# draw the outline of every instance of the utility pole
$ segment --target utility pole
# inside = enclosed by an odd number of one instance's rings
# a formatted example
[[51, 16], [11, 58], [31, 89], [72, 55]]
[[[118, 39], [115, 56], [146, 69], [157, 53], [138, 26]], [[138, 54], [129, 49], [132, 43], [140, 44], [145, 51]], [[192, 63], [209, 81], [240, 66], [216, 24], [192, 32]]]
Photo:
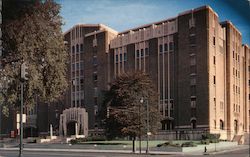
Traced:
[[147, 137], [146, 150], [146, 154], [150, 153], [149, 152], [149, 107], [148, 100], [146, 100], [147, 116]]
[[24, 61], [21, 65], [21, 98], [20, 113], [20, 138], [19, 153], [19, 157], [23, 157], [23, 100], [24, 86], [24, 82], [28, 80], [28, 76], [27, 78], [28, 73], [27, 71], [28, 67], [26, 65]]

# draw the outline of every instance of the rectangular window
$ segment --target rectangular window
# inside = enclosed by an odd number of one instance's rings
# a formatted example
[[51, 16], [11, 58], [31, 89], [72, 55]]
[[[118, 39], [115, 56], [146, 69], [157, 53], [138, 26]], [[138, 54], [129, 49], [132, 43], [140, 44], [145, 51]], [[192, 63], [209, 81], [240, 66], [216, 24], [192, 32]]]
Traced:
[[214, 86], [216, 83], [216, 78], [217, 77], [213, 76], [213, 80]]
[[96, 81], [97, 81], [98, 78], [97, 73], [94, 73], [93, 76], [93, 80]]
[[93, 64], [96, 65], [97, 65], [97, 57], [93, 57]]
[[174, 44], [175, 43], [171, 42], [169, 44], [169, 50], [172, 51], [174, 50]]
[[84, 79], [82, 77], [80, 80], [80, 84], [83, 84], [84, 83]]
[[162, 43], [160, 46], [159, 44], [159, 50], [161, 54], [163, 50], [163, 48]]
[[84, 63], [82, 62], [80, 62], [80, 70], [83, 70], [84, 66]]
[[148, 56], [149, 54], [149, 49], [147, 48], [145, 48], [145, 56]]
[[196, 65], [196, 56], [191, 56], [190, 63], [191, 66]]
[[215, 47], [215, 37], [213, 37], [213, 44]]
[[216, 107], [216, 98], [214, 98], [214, 107]]
[[116, 63], [118, 63], [118, 54], [116, 54]]
[[79, 70], [80, 66], [79, 68], [79, 63], [76, 63], [76, 70]]
[[233, 75], [235, 75], [235, 69], [233, 67]]
[[235, 56], [235, 52], [233, 50], [233, 59]]
[[122, 54], [120, 54], [120, 62], [122, 62]]
[[98, 96], [98, 92], [97, 87], [94, 87], [94, 97], [97, 97]]
[[97, 46], [97, 39], [95, 39], [97, 38], [93, 39], [93, 47]]
[[194, 76], [192, 79], [191, 77], [190, 84], [191, 85], [196, 85], [196, 78]]
[[83, 44], [80, 44], [80, 51], [83, 52]]
[[196, 86], [191, 86], [190, 88], [191, 96], [196, 96]]
[[80, 52], [79, 51], [79, 45], [77, 43], [76, 48], [76, 53]]
[[191, 45], [195, 45], [196, 44], [195, 40], [195, 36], [189, 36], [189, 44]]
[[168, 50], [168, 43], [165, 43], [164, 46], [164, 51], [167, 52]]
[[189, 28], [195, 27], [195, 19], [192, 17], [193, 18], [189, 19]]
[[124, 53], [124, 61], [127, 61], [127, 53]]
[[141, 49], [141, 57], [144, 57], [144, 49]]
[[213, 56], [213, 60], [214, 66], [216, 64], [216, 60], [215, 56]]
[[191, 75], [192, 73], [196, 73], [197, 71], [196, 66], [192, 66], [191, 65], [190, 70]]
[[191, 108], [196, 108], [196, 98], [191, 98]]
[[137, 58], [141, 57], [140, 56], [140, 53], [138, 49], [136, 52], [137, 54]]

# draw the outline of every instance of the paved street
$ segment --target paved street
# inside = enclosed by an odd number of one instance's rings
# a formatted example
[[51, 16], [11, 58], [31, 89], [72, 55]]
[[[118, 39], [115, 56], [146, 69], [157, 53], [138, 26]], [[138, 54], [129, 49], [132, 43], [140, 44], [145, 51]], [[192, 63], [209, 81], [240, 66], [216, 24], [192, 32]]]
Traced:
[[[244, 149], [240, 150], [237, 150], [237, 151], [221, 153], [217, 154], [203, 155], [150, 155], [128, 154], [110, 153], [90, 153], [66, 152], [39, 152], [25, 151], [24, 153], [24, 157], [55, 157], [59, 156], [66, 157], [139, 157], [137, 156], [146, 157], [150, 157], [148, 156], [157, 157], [161, 157], [165, 156], [172, 157], [193, 157], [191, 156], [200, 157], [204, 156], [219, 157], [249, 157], [249, 149]], [[1, 151], [0, 153], [0, 157], [18, 157], [18, 151]]]

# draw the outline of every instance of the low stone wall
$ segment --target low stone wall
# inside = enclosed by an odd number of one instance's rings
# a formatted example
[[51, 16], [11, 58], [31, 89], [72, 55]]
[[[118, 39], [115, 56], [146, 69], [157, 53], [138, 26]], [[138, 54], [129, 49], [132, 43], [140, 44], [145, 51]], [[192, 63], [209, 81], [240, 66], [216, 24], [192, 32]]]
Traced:
[[200, 140], [202, 138], [202, 134], [203, 134], [207, 133], [205, 131], [195, 130], [193, 131], [169, 131], [159, 132], [156, 134], [151, 136], [150, 139], [153, 140]]

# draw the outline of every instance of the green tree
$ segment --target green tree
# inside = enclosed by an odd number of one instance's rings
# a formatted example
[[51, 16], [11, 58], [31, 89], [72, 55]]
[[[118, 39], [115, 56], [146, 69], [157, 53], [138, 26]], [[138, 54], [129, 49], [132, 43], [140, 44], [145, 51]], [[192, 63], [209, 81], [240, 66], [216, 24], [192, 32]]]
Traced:
[[[120, 76], [111, 84], [111, 88], [106, 94], [104, 103], [106, 107], [105, 111], [107, 116], [106, 123], [106, 130], [108, 138], [127, 136], [132, 137], [134, 143], [135, 138], [138, 137], [140, 138], [141, 136], [146, 135], [147, 117], [146, 106], [146, 102], [148, 102], [149, 108], [149, 128], [150, 132], [155, 133], [159, 127], [161, 119], [160, 114], [158, 110], [158, 95], [152, 82], [149, 76], [142, 72], [132, 72], [130, 73], [126, 73]], [[140, 102], [141, 98], [145, 99], [144, 100], [144, 104]]]
[[[1, 72], [0, 83], [4, 85], [4, 90], [0, 91], [3, 107], [7, 108], [15, 105], [19, 105], [20, 81], [20, 66], [23, 61], [28, 65], [29, 80], [25, 82], [25, 95], [24, 99], [25, 105], [33, 105], [35, 96], [38, 95], [40, 100], [44, 102], [49, 102], [54, 101], [59, 98], [66, 88], [67, 86], [66, 74], [67, 62], [67, 54], [64, 42], [63, 34], [61, 30], [62, 22], [62, 18], [59, 16], [60, 6], [51, 0], [45, 1], [32, 0], [30, 1], [17, 1], [9, 0], [11, 1], [4, 0], [3, 3], [3, 23], [2, 27], [3, 35], [3, 52], [1, 58]], [[10, 9], [14, 9], [18, 8], [15, 12], [8, 10]]]

